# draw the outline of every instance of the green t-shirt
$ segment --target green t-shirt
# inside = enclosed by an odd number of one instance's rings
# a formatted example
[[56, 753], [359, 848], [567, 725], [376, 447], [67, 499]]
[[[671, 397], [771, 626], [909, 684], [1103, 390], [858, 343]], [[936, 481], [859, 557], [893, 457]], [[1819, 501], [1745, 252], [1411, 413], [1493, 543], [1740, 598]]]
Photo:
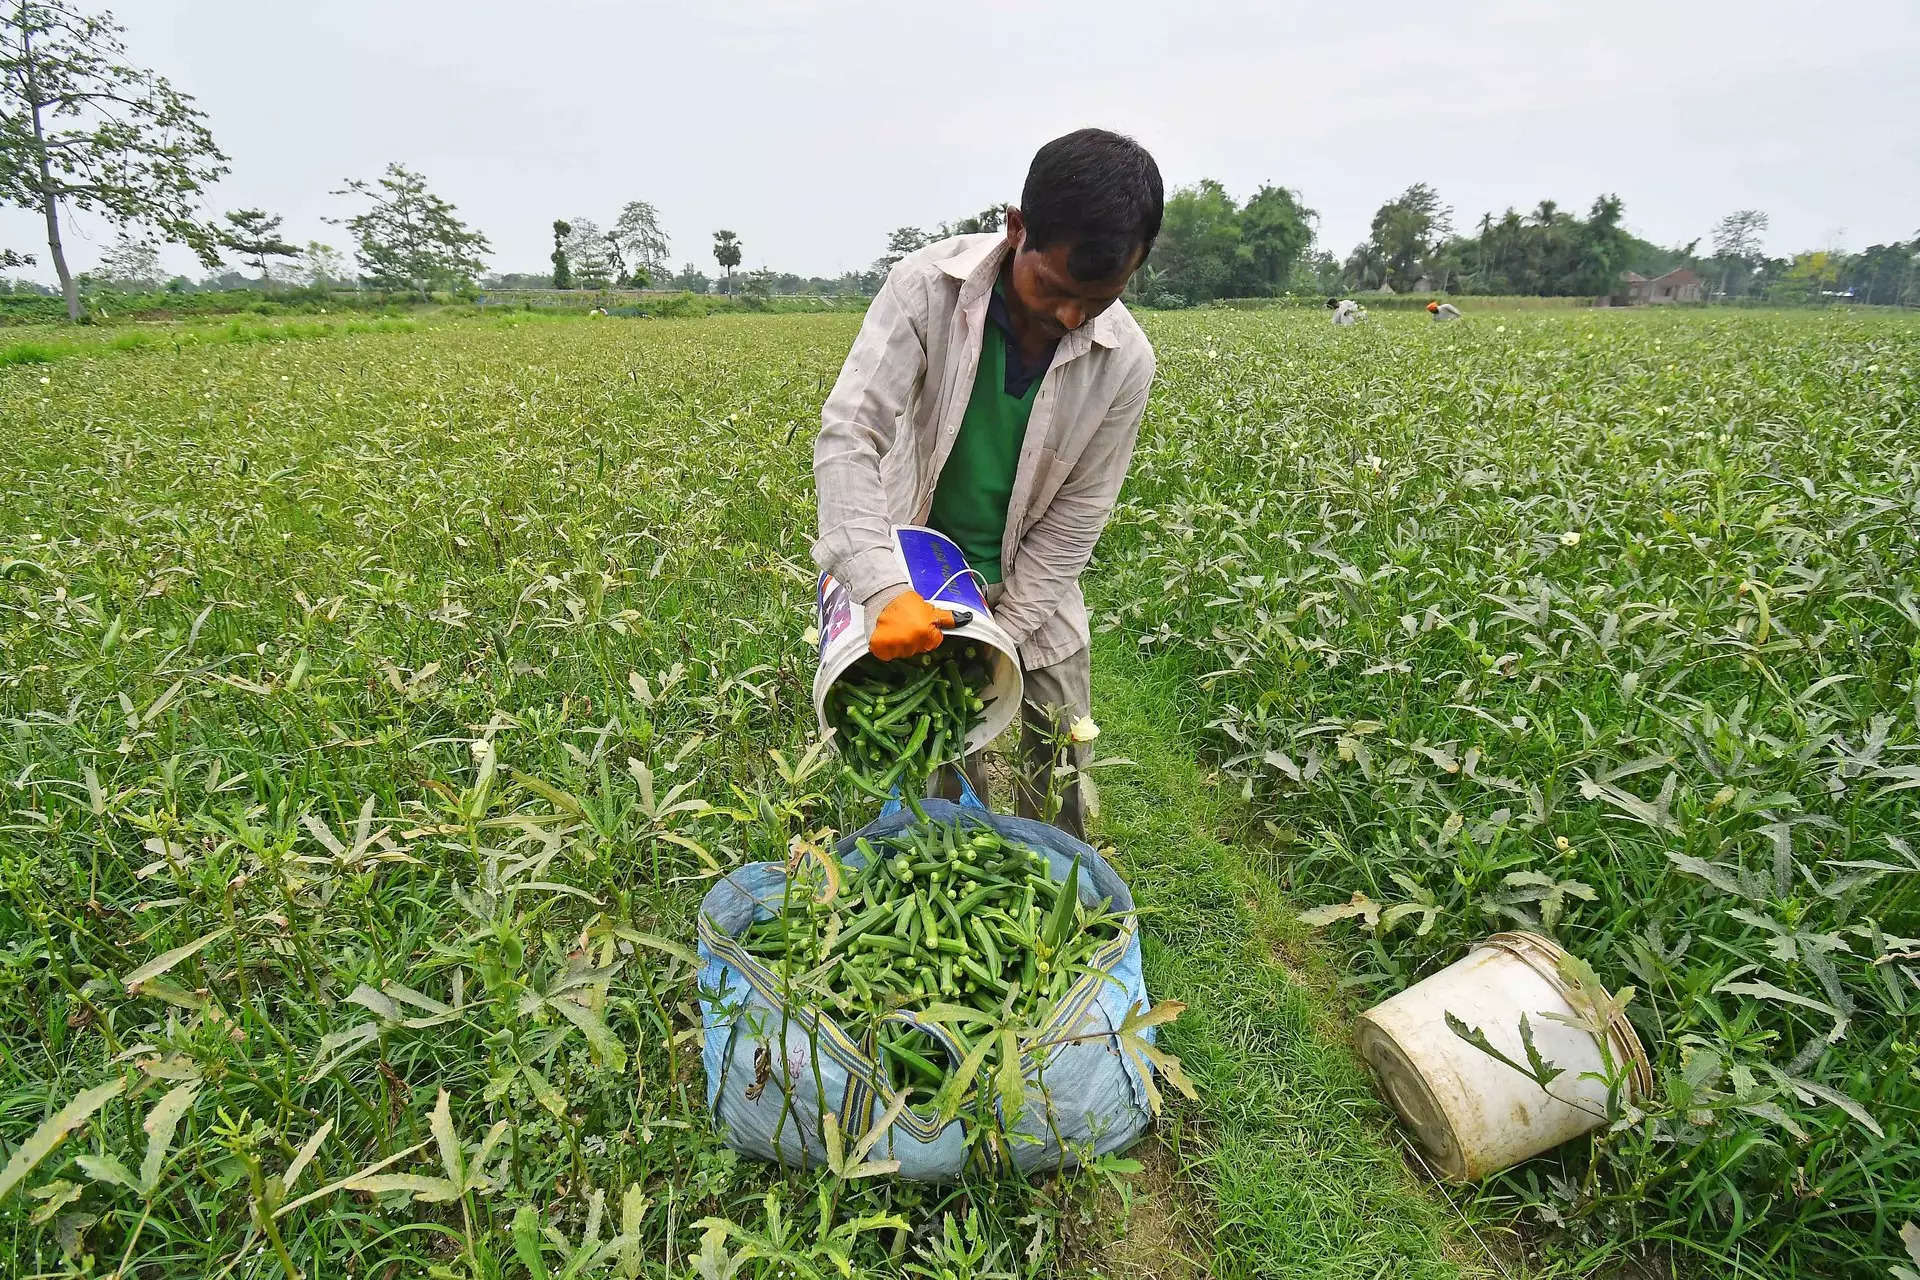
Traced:
[[962, 422], [937, 482], [929, 519], [931, 526], [955, 541], [971, 565], [989, 584], [1002, 581], [1002, 548], [1008, 508], [1028, 420], [1043, 378], [1033, 377], [1017, 397], [1007, 389], [1007, 337], [998, 323], [986, 323], [979, 364]]

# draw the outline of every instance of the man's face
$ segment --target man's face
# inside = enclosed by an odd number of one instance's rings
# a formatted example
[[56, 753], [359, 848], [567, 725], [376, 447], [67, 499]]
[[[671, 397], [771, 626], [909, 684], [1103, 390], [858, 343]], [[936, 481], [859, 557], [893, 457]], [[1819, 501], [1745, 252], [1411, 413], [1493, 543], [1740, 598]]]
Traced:
[[1007, 209], [1007, 239], [1012, 251], [1010, 308], [1020, 319], [1054, 341], [1099, 315], [1117, 300], [1145, 255], [1143, 250], [1137, 250], [1122, 270], [1102, 280], [1076, 280], [1067, 266], [1073, 245], [1059, 242], [1042, 251], [1027, 251], [1025, 225], [1018, 208]]

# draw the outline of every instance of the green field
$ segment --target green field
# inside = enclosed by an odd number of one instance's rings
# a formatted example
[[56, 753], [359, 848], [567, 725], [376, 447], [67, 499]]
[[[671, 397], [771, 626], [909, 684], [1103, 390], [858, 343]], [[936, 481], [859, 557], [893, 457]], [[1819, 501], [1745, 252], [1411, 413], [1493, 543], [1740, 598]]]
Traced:
[[[1869, 314], [1486, 312], [1452, 327], [1394, 314], [1342, 331], [1313, 314], [1204, 311], [1148, 317], [1162, 366], [1128, 491], [1091, 576], [1102, 756], [1097, 829], [1149, 912], [1148, 986], [1190, 1007], [1166, 1038], [1198, 1084], [1130, 1160], [1031, 1184], [915, 1188], [739, 1162], [704, 1125], [690, 913], [716, 869], [785, 855], [791, 838], [872, 815], [811, 746], [811, 433], [858, 318], [844, 315], [648, 320], [450, 316], [403, 322], [256, 324], [218, 341], [153, 327], [139, 343], [29, 336], [62, 349], [0, 368], [7, 446], [0, 454], [0, 1095], [0, 1269], [7, 1275], [245, 1276], [1154, 1275], [1414, 1277], [1555, 1272], [1885, 1276], [1920, 1197], [1911, 1139], [1920, 1106], [1920, 862], [1906, 841], [1920, 788], [1919, 323]], [[1662, 1080], [1656, 1104], [1470, 1193], [1427, 1185], [1345, 1047], [1352, 1012], [1511, 926], [1545, 928], [1619, 987]], [[1359, 894], [1372, 907], [1314, 934], [1296, 913]]]

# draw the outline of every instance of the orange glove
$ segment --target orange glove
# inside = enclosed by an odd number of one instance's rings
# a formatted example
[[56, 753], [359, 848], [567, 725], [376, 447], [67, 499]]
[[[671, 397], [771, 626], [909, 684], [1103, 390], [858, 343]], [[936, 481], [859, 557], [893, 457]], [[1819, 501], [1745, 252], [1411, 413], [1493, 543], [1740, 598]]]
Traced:
[[916, 591], [908, 590], [891, 600], [879, 614], [870, 637], [869, 648], [876, 657], [888, 661], [924, 654], [938, 647], [943, 639], [942, 629], [957, 625], [952, 612], [934, 607]]

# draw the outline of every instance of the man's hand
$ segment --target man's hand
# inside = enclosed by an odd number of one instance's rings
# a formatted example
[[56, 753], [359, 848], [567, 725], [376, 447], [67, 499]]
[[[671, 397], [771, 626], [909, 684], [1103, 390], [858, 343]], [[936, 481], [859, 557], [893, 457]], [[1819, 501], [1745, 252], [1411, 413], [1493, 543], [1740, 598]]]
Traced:
[[897, 596], [885, 606], [876, 620], [869, 642], [870, 651], [878, 658], [888, 661], [924, 654], [938, 647], [943, 639], [943, 629], [955, 626], [957, 621], [951, 611], [935, 608], [917, 592], [909, 590]]

